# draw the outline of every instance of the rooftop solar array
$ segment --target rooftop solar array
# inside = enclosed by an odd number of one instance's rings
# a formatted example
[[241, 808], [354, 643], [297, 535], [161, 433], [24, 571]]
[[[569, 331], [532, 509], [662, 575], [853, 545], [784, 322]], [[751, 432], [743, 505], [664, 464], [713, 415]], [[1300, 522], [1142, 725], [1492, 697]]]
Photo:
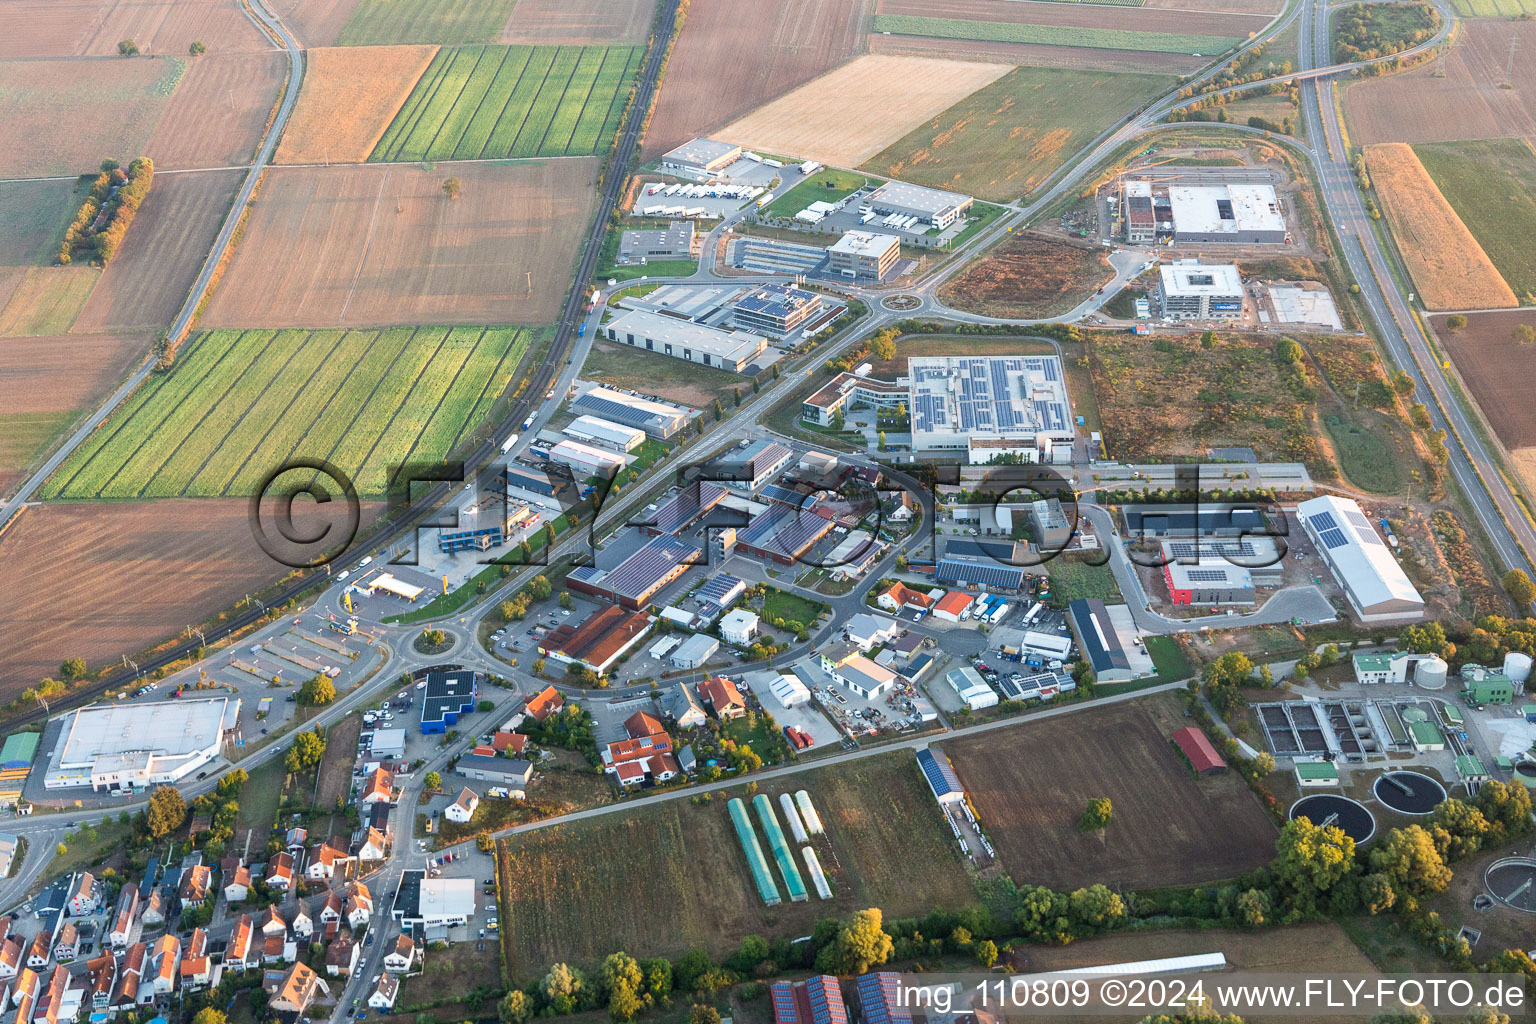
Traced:
[[738, 539], [738, 543], [761, 550], [796, 556], [832, 529], [834, 523], [806, 509], [800, 510], [776, 503], [769, 511], [757, 516]]
[[662, 536], [651, 541], [609, 571], [604, 581], [605, 586], [617, 595], [640, 599], [645, 596], [678, 564], [703, 564], [700, 549], [674, 537]]
[[937, 563], [934, 577], [937, 582], [973, 584], [986, 587], [1015, 590], [1022, 589], [1025, 574], [1022, 569], [987, 563], [944, 558]]
[[1185, 575], [1190, 581], [1199, 582], [1226, 582], [1228, 575], [1223, 569], [1188, 569]]
[[770, 484], [763, 487], [758, 493], [759, 497], [797, 507], [804, 506], [810, 502], [810, 496], [795, 490], [775, 484]]
[[1059, 433], [1071, 432], [1072, 422], [1059, 358], [1055, 356], [1007, 356], [999, 357], [920, 357], [909, 360], [910, 400], [914, 432], [1008, 437], [1046, 432]]
[[1332, 549], [1339, 548], [1348, 545], [1349, 541], [1342, 529], [1338, 528], [1320, 530], [1319, 537], [1327, 548]]
[[728, 573], [720, 573], [709, 580], [700, 588], [697, 595], [700, 599], [712, 601], [718, 604], [723, 604], [737, 587], [744, 585], [744, 581]]
[[859, 1007], [864, 1024], [912, 1024], [912, 1013], [901, 1001], [898, 991], [900, 984], [900, 975], [892, 971], [879, 971], [865, 974], [858, 978], [856, 985]]
[[954, 793], [962, 793], [964, 789], [947, 757], [935, 754], [930, 748], [917, 751], [917, 759], [921, 769], [934, 792], [939, 797]]
[[799, 1014], [792, 985], [788, 982], [776, 982], [770, 988], [775, 1024], [799, 1024]]
[[726, 494], [725, 490], [714, 483], [705, 481], [685, 486], [658, 508], [651, 523], [645, 524], [665, 534], [675, 533], [689, 525], [702, 514], [715, 506]]
[[1255, 557], [1258, 553], [1254, 544], [1246, 539], [1241, 540], [1208, 540], [1204, 541], [1180, 540], [1164, 542], [1167, 554], [1176, 559], [1195, 559], [1214, 555], [1228, 557]]

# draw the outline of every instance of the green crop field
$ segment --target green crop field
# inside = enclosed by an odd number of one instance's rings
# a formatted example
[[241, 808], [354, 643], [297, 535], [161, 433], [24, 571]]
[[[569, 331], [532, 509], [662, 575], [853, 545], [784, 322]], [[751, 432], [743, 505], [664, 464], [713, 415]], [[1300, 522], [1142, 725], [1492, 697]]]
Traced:
[[386, 161], [446, 160], [598, 154], [610, 146], [643, 55], [642, 46], [470, 46], [440, 50], [374, 149], [371, 159]]
[[1146, 32], [1118, 29], [1020, 24], [903, 15], [875, 14], [871, 32], [938, 38], [1142, 51], [1213, 56], [1240, 42], [1239, 38], [1201, 35]]
[[1467, 17], [1518, 17], [1522, 15], [1536, 15], [1536, 0], [1453, 0], [1452, 6], [1458, 14]]
[[374, 45], [420, 43], [451, 45], [495, 42], [508, 21], [517, 0], [361, 0], [339, 35], [337, 45]]
[[1536, 293], [1536, 263], [1531, 254], [1531, 239], [1536, 236], [1536, 155], [1529, 143], [1516, 139], [1414, 145], [1416, 154], [1450, 204], [1476, 238], [1512, 290], [1524, 301]]
[[203, 333], [185, 348], [171, 371], [155, 376], [81, 446], [47, 484], [47, 496], [65, 498], [112, 498], [250, 495], [266, 474], [292, 457], [327, 459], [351, 476], [360, 495], [377, 497], [386, 491], [389, 468], [405, 461], [442, 460], [467, 440], [515, 374], [532, 340], [528, 331], [510, 327], [399, 327], [382, 330], [217, 330]]
[[1014, 199], [1031, 191], [1111, 123], [1174, 84], [1173, 77], [1058, 68], [1020, 67], [927, 121], [864, 164], [872, 172], [920, 184], [960, 191], [997, 202]]

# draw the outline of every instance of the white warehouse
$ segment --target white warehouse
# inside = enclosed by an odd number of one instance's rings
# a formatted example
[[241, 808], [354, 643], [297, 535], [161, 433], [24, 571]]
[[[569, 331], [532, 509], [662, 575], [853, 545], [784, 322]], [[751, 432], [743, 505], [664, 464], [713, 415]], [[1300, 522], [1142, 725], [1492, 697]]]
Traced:
[[142, 790], [157, 785], [178, 783], [219, 757], [226, 737], [235, 735], [241, 703], [238, 698], [219, 697], [202, 699], [188, 697], [177, 700], [142, 704], [96, 704], [66, 715], [63, 732], [50, 758], [44, 782], [47, 789], [84, 787], [109, 792]]
[[618, 424], [594, 416], [582, 415], [564, 428], [562, 433], [580, 442], [603, 445], [619, 451], [628, 452], [643, 444], [646, 436], [643, 430]]
[[1344, 591], [1350, 605], [1363, 623], [1422, 617], [1425, 603], [1356, 501], [1330, 495], [1301, 502], [1295, 510], [1304, 530]]
[[549, 449], [548, 457], [551, 462], [570, 467], [576, 479], [581, 480], [594, 476], [610, 479], [626, 465], [626, 459], [622, 456], [571, 440], [562, 440]]
[[767, 338], [741, 330], [727, 331], [656, 313], [636, 310], [625, 313], [600, 328], [607, 340], [739, 373], [747, 371], [767, 346]]

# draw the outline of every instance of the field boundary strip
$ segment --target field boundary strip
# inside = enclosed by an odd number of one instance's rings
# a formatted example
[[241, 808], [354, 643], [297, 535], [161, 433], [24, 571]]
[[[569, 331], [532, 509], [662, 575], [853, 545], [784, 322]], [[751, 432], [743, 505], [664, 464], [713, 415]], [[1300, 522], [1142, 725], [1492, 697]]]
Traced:
[[1061, 46], [1215, 56], [1242, 41], [1236, 37], [1134, 31], [1134, 30], [990, 22], [905, 15], [876, 14], [872, 19], [871, 32], [948, 39]]

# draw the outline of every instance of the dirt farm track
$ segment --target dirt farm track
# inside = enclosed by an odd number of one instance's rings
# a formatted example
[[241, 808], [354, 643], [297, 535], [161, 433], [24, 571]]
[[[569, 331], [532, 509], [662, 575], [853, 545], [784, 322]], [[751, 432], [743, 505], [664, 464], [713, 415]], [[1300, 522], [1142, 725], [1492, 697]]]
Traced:
[[[1237, 775], [1197, 779], [1169, 742], [1173, 730], [1186, 724], [1177, 700], [1169, 694], [943, 743], [1008, 873], [1017, 882], [1069, 889], [1098, 882], [1128, 888], [1193, 884], [1229, 878], [1266, 862], [1272, 854], [1277, 829]], [[1078, 832], [1077, 822], [1090, 798], [1109, 797], [1115, 818], [1103, 836]]]
[[[382, 165], [270, 169], [241, 242], [203, 321], [204, 326], [326, 327], [402, 323], [548, 323], [558, 316], [582, 230], [591, 213], [598, 160], [594, 158], [568, 158], [510, 164], [482, 163], [455, 166], [463, 193], [453, 202], [440, 189], [448, 173], [441, 164], [431, 173], [416, 166]], [[297, 251], [307, 254], [302, 262], [289, 259]]]

